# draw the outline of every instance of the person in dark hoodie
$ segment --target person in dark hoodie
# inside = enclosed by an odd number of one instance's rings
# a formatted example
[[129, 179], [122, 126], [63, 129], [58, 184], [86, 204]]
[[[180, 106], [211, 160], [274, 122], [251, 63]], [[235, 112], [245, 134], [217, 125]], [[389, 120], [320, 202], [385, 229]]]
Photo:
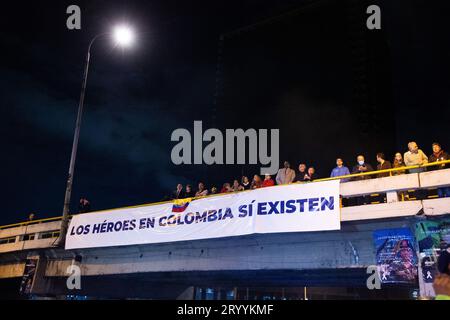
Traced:
[[[442, 161], [449, 160], [450, 158], [449, 154], [442, 149], [440, 144], [436, 142], [432, 144], [432, 148], [433, 152], [430, 156], [428, 160], [430, 162], [437, 162]], [[450, 197], [450, 187], [445, 187], [443, 188], [438, 188], [437, 192], [440, 198], [445, 197]], [[442, 164], [442, 165], [432, 167], [428, 167], [432, 170], [444, 169], [446, 168], [446, 164]], [[447, 168], [449, 167], [448, 165]]]

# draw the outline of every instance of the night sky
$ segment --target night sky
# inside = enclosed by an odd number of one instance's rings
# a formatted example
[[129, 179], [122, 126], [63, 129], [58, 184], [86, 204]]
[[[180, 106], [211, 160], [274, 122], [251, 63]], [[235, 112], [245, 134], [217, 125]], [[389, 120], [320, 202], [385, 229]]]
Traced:
[[[334, 1], [330, 0], [308, 1], [171, 1], [44, 1], [3, 3], [0, 33], [2, 46], [1, 73], [2, 209], [0, 225], [22, 221], [33, 211], [38, 219], [61, 214], [86, 50], [91, 37], [106, 31], [119, 22], [128, 22], [139, 32], [135, 47], [125, 50], [114, 48], [107, 39], [96, 42], [93, 49], [72, 194], [72, 212], [76, 212], [78, 199], [83, 195], [91, 200], [93, 209], [97, 210], [159, 201], [174, 189], [177, 182], [196, 184], [199, 179], [216, 186], [245, 174], [251, 176], [257, 172], [252, 166], [176, 166], [171, 163], [170, 152], [175, 143], [170, 141], [171, 132], [178, 127], [192, 130], [193, 120], [203, 120], [205, 128], [280, 128], [280, 161], [287, 158], [296, 169], [300, 160], [317, 167], [320, 176], [328, 176], [337, 156], [342, 156], [348, 166], [352, 166], [358, 153], [364, 153], [369, 163], [375, 165], [375, 152], [384, 151], [390, 159], [395, 151], [405, 152], [408, 140], [416, 140], [425, 153], [430, 154], [432, 142], [439, 141], [448, 152], [450, 148], [449, 129], [450, 42], [447, 1]], [[366, 6], [379, 3], [382, 11], [382, 30], [369, 31], [365, 28]], [[81, 30], [68, 30], [66, 8], [72, 4], [78, 4], [82, 10]]]

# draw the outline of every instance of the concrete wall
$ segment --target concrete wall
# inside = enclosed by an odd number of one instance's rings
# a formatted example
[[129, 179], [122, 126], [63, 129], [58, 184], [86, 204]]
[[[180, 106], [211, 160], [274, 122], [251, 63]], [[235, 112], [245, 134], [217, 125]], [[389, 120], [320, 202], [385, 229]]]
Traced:
[[[366, 267], [375, 263], [375, 255], [373, 241], [373, 231], [377, 229], [405, 227], [411, 227], [417, 218], [402, 218], [381, 221], [351, 222], [343, 223], [341, 231], [298, 233], [266, 234], [172, 243], [66, 251], [66, 255], [71, 252], [72, 256], [79, 255], [82, 259], [81, 266], [82, 274], [87, 276], [169, 271], [208, 271], [227, 270], [314, 269]], [[66, 276], [66, 269], [72, 262], [72, 258], [67, 256], [64, 258], [48, 259], [45, 276], [50, 277], [59, 277]]]

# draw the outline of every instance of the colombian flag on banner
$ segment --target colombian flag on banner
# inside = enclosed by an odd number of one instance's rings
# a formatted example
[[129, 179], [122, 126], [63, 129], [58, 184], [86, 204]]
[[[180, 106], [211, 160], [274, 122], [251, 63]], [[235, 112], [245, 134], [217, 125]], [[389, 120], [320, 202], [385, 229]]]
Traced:
[[172, 212], [183, 212], [188, 206], [192, 199], [193, 198], [187, 198], [185, 199], [178, 199], [174, 200], [172, 210]]

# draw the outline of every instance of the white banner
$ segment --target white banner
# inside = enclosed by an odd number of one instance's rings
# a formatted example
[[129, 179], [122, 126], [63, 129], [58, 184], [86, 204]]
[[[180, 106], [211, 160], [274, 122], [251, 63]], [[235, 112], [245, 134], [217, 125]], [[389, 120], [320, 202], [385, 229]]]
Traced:
[[301, 232], [332, 230], [340, 230], [339, 180], [269, 187], [253, 190], [207, 197], [194, 200], [186, 199], [167, 203], [102, 211], [76, 215], [72, 218], [66, 238], [66, 249], [129, 245], [156, 243], [236, 236], [258, 233]]

